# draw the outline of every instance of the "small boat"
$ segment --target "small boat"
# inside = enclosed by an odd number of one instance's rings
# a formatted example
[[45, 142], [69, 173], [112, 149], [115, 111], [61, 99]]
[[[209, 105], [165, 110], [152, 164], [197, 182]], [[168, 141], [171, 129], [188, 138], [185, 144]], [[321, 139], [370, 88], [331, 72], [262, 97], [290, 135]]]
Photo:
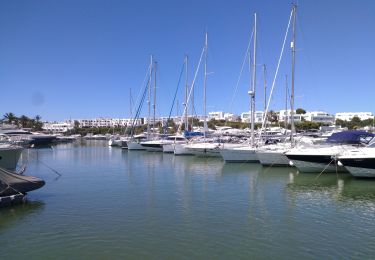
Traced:
[[29, 176], [22, 175], [12, 171], [2, 168], [0, 168], [0, 197], [2, 197], [20, 194], [26, 194], [26, 193], [40, 188], [44, 186], [45, 182], [37, 177]]
[[375, 142], [374, 142], [366, 147], [358, 149], [354, 149], [345, 153], [338, 158], [339, 161], [338, 164], [344, 166], [348, 170], [350, 174], [356, 177], [375, 177]]
[[179, 135], [174, 135], [176, 136], [171, 136], [167, 137], [163, 145], [163, 152], [166, 153], [174, 153], [175, 149], [175, 146], [181, 144], [187, 144], [188, 140], [188, 139], [183, 136]]
[[341, 165], [337, 165], [337, 159], [347, 151], [352, 150], [354, 147], [365, 146], [374, 138], [374, 135], [365, 131], [342, 131], [344, 132], [335, 133], [330, 136], [324, 144], [318, 145], [313, 145], [309, 147], [302, 146], [291, 149], [291, 150], [285, 154], [295, 167], [296, 166], [299, 171], [304, 172], [347, 172], [347, 169]]

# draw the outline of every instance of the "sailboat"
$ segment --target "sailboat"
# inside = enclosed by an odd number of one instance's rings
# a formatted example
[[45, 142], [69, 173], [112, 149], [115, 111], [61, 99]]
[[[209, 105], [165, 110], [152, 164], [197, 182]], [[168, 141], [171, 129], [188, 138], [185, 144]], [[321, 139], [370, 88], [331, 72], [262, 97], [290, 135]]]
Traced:
[[[150, 124], [151, 110], [150, 104], [151, 100], [151, 88], [152, 76], [154, 67], [154, 63], [152, 55], [151, 55], [149, 67], [145, 77], [144, 82], [145, 83], [147, 77], [147, 83], [146, 83], [142, 93], [141, 94], [141, 99], [139, 102], [137, 110], [135, 115], [132, 121], [131, 134], [131, 138], [127, 142], [127, 146], [128, 150], [146, 150], [146, 147], [142, 146], [141, 143], [145, 141], [150, 140], [151, 136]], [[147, 132], [147, 135], [143, 134], [138, 135], [134, 135], [134, 130], [136, 121], [140, 114], [147, 92], [148, 94], [148, 101], [147, 99], [148, 107]]]
[[[295, 68], [295, 57], [296, 39], [295, 35], [296, 27], [296, 13], [297, 9], [296, 5], [293, 5], [290, 17], [290, 19], [293, 19], [293, 38], [291, 43], [292, 59], [292, 90], [290, 102], [291, 104], [291, 126], [290, 139], [285, 138], [284, 142], [275, 144], [261, 146], [257, 151], [258, 158], [260, 162], [263, 166], [290, 166], [290, 159], [284, 154], [294, 147], [294, 135], [295, 131], [294, 126], [294, 90]], [[286, 105], [288, 102], [288, 94], [287, 79], [286, 82]], [[287, 129], [287, 120], [285, 122], [285, 129]], [[286, 120], [288, 116], [286, 113]], [[285, 112], [287, 113], [287, 108]]]
[[258, 14], [254, 13], [254, 39], [253, 48], [254, 46], [253, 53], [253, 65], [252, 76], [251, 89], [248, 93], [250, 97], [251, 111], [251, 141], [249, 145], [242, 146], [238, 147], [231, 147], [231, 146], [220, 149], [220, 154], [225, 162], [259, 162], [256, 152], [257, 149], [255, 145], [255, 130], [254, 132], [255, 124], [255, 96], [256, 74], [256, 54], [257, 32], [257, 15]]
[[[205, 156], [210, 149], [207, 149], [210, 144], [207, 144], [206, 139], [208, 131], [207, 125], [206, 106], [206, 90], [207, 68], [207, 62], [208, 40], [208, 35], [206, 32], [205, 37], [205, 42], [195, 74], [188, 97], [185, 103], [184, 114], [186, 127], [185, 132], [186, 133], [185, 138], [192, 138], [193, 136], [188, 132], [187, 121], [187, 111], [188, 107], [187, 105], [194, 90], [195, 81], [204, 55], [204, 87], [203, 85], [204, 91], [204, 126], [203, 133], [194, 133], [198, 139], [190, 140], [189, 144], [181, 142], [174, 145], [174, 155], [201, 155]], [[199, 137], [203, 135], [203, 140]]]
[[[187, 144], [181, 144], [179, 148], [176, 149], [174, 154], [178, 154], [176, 151], [178, 149], [181, 155], [182, 150], [184, 154], [190, 154], [198, 156], [207, 157], [220, 157], [219, 148], [220, 144], [215, 142], [211, 139], [208, 138], [209, 132], [207, 125], [207, 114], [206, 97], [207, 89], [206, 85], [207, 79], [207, 67], [208, 45], [208, 35], [206, 31], [205, 38], [205, 42], [203, 50], [204, 56], [204, 81], [203, 85], [204, 95], [203, 100], [204, 98], [204, 118], [203, 137], [196, 140]], [[185, 111], [186, 113], [186, 108]]]

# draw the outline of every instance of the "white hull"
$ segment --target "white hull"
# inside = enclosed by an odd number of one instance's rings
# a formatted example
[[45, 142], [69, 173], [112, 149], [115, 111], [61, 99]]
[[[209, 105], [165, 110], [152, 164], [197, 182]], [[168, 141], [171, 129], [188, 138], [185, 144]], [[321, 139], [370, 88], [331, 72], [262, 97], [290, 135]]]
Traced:
[[194, 155], [191, 152], [186, 149], [187, 144], [175, 144], [174, 147], [174, 154], [177, 155]]
[[175, 144], [166, 144], [164, 145], [163, 146], [163, 152], [166, 153], [174, 153], [174, 148]]
[[108, 145], [114, 147], [122, 147], [122, 142], [124, 141], [120, 140], [115, 140], [111, 139], [108, 141]]
[[289, 160], [285, 155], [283, 151], [276, 151], [258, 150], [257, 153], [258, 158], [260, 162], [263, 166], [290, 166], [290, 164]]
[[343, 172], [347, 172], [347, 171], [344, 167], [340, 166], [336, 166], [334, 162], [333, 162], [328, 166], [327, 164], [312, 162], [293, 160], [293, 166], [295, 166], [300, 172], [311, 173], [320, 173], [324, 171], [324, 173], [328, 173]]
[[185, 147], [187, 151], [196, 156], [203, 157], [221, 157], [220, 155], [220, 151], [219, 144], [211, 143], [198, 143], [196, 144], [190, 144]]
[[345, 167], [350, 173], [350, 174], [356, 177], [375, 177], [375, 169], [364, 168], [356, 167], [351, 167], [347, 166]]
[[145, 150], [149, 152], [163, 152], [163, 147], [145, 147]]
[[128, 150], [145, 150], [145, 148], [143, 146], [142, 147], [140, 143], [136, 142], [128, 141], [127, 144]]
[[21, 155], [23, 148], [18, 146], [10, 147], [11, 146], [8, 146], [4, 147], [0, 147], [0, 167], [11, 170], [14, 170], [17, 166], [17, 164]]
[[220, 150], [220, 153], [223, 158], [225, 162], [259, 162], [258, 156], [257, 156], [256, 152], [256, 148], [252, 148], [247, 146], [245, 147], [241, 147], [231, 148], [225, 149], [225, 148]]

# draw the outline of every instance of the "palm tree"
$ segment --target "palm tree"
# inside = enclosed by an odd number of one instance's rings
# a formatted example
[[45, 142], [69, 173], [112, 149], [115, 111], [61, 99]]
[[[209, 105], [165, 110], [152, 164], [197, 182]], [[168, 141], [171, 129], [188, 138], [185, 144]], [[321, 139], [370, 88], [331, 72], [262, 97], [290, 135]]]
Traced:
[[22, 128], [28, 127], [26, 126], [28, 125], [30, 120], [27, 116], [23, 115], [19, 118], [19, 123], [21, 124]]
[[10, 124], [18, 118], [12, 113], [10, 112], [3, 115], [4, 119], [6, 119], [8, 122]]
[[41, 116], [37, 115], [35, 117], [36, 122], [39, 122], [41, 120]]

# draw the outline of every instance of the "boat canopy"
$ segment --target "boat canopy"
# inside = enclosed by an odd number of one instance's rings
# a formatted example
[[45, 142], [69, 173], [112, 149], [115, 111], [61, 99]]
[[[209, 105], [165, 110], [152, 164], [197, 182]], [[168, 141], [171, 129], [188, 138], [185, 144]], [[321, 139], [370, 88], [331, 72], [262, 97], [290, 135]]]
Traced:
[[346, 144], [367, 144], [374, 138], [374, 134], [369, 133], [365, 131], [349, 130], [351, 131], [344, 131], [336, 133], [334, 133], [327, 139], [327, 143]]
[[183, 135], [184, 135], [185, 138], [189, 138], [201, 136], [204, 136], [204, 133], [200, 132], [196, 132], [184, 131]]

